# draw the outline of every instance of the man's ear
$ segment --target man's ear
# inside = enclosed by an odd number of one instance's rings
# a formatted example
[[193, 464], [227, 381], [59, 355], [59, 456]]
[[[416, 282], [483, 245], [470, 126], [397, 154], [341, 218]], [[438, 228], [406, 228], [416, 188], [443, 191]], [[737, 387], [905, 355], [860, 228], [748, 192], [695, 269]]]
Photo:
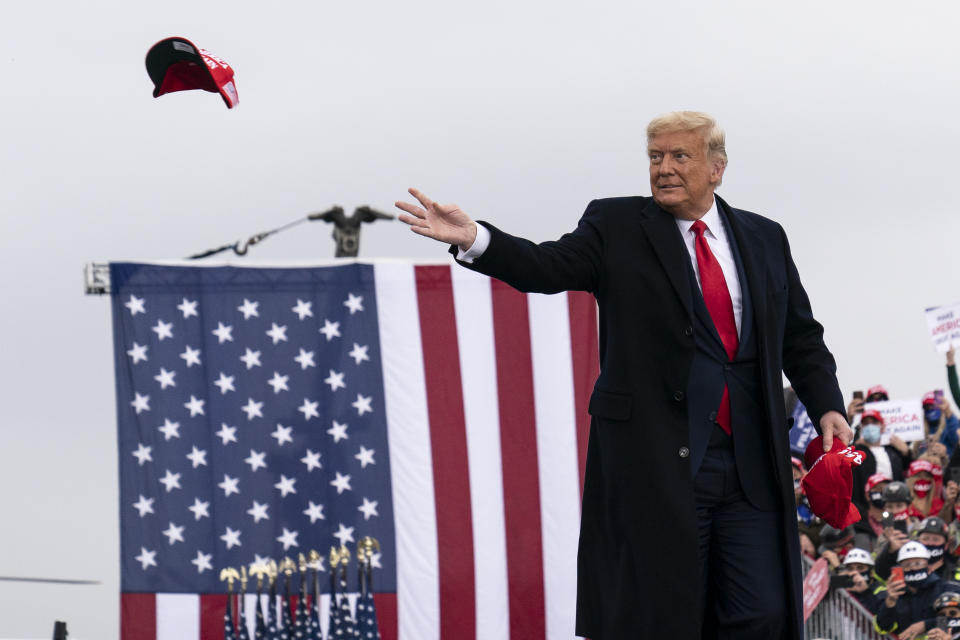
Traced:
[[720, 184], [726, 167], [726, 163], [719, 159], [718, 159], [714, 161], [713, 160], [712, 165], [711, 180], [713, 184]]

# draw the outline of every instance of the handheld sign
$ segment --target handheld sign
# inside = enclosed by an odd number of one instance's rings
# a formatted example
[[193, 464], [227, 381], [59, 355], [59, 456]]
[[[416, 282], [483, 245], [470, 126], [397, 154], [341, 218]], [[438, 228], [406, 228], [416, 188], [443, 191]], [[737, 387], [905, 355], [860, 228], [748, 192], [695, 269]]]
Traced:
[[889, 443], [891, 435], [897, 435], [905, 442], [921, 441], [925, 436], [924, 421], [924, 414], [920, 400], [885, 401], [864, 404], [864, 409], [872, 409], [877, 411], [883, 416], [885, 425], [884, 432], [881, 439], [881, 444], [885, 445]]
[[936, 350], [940, 352], [947, 352], [951, 346], [960, 346], [960, 302], [955, 304], [927, 309], [925, 313], [928, 324], [930, 335]]

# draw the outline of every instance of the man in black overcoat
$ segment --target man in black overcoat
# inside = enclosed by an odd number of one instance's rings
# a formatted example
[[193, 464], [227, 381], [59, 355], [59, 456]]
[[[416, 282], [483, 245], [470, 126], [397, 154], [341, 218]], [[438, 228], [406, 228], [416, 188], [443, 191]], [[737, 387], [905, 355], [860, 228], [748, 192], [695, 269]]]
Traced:
[[527, 292], [589, 291], [599, 303], [601, 371], [589, 404], [591, 417], [578, 558], [577, 634], [596, 640], [654, 637], [763, 639], [802, 638], [801, 571], [787, 423], [783, 404], [781, 371], [785, 373], [829, 447], [835, 436], [848, 443], [852, 440], [832, 356], [823, 342], [823, 329], [813, 316], [781, 225], [756, 214], [733, 208], [714, 194], [727, 164], [723, 132], [708, 114], [678, 111], [655, 119], [646, 129], [652, 196], [592, 200], [575, 230], [554, 241], [537, 244], [474, 221], [456, 205], [440, 205], [415, 189], [409, 190], [420, 204], [397, 202], [411, 231], [449, 244], [459, 263]]

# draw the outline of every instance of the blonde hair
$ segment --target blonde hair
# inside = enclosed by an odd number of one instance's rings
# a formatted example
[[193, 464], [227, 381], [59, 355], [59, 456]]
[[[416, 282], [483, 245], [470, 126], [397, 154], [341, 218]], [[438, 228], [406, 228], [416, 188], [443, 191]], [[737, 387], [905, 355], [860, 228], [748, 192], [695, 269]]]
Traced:
[[725, 146], [725, 133], [714, 118], [707, 113], [692, 111], [677, 111], [658, 116], [647, 125], [647, 139], [648, 145], [652, 138], [660, 134], [691, 131], [703, 129], [706, 148], [709, 157], [720, 160], [725, 167], [728, 161]]

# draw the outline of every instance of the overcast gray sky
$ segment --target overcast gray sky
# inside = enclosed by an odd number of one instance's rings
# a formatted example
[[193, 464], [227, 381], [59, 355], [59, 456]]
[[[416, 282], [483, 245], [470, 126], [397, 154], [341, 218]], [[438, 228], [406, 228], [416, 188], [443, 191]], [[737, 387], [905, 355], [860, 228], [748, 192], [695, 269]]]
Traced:
[[[0, 212], [0, 252], [4, 269], [0, 381], [0, 574], [101, 580], [96, 588], [0, 584], [0, 638], [49, 638], [55, 618], [68, 620], [72, 639], [110, 639], [118, 637], [118, 504], [111, 334], [108, 300], [83, 296], [81, 270], [87, 261], [179, 258], [337, 204], [389, 209], [411, 184], [514, 233], [545, 241], [572, 228], [589, 199], [649, 192], [643, 134], [646, 122], [660, 112], [688, 108], [712, 112], [727, 130], [730, 163], [720, 193], [734, 206], [762, 213], [784, 224], [816, 313], [838, 360], [844, 394], [882, 381], [898, 399], [945, 386], [943, 360], [927, 339], [923, 307], [959, 301], [957, 172], [960, 125], [958, 3], [949, 2], [581, 2], [552, 1], [416, 2], [162, 2], [0, 1]], [[228, 61], [235, 69], [241, 105], [229, 112], [217, 95], [193, 91], [153, 98], [143, 58], [154, 41], [183, 35]], [[328, 259], [334, 253], [327, 226], [316, 224], [266, 241], [243, 262]], [[443, 248], [408, 232], [397, 222], [365, 229], [362, 256], [444, 259]]]

